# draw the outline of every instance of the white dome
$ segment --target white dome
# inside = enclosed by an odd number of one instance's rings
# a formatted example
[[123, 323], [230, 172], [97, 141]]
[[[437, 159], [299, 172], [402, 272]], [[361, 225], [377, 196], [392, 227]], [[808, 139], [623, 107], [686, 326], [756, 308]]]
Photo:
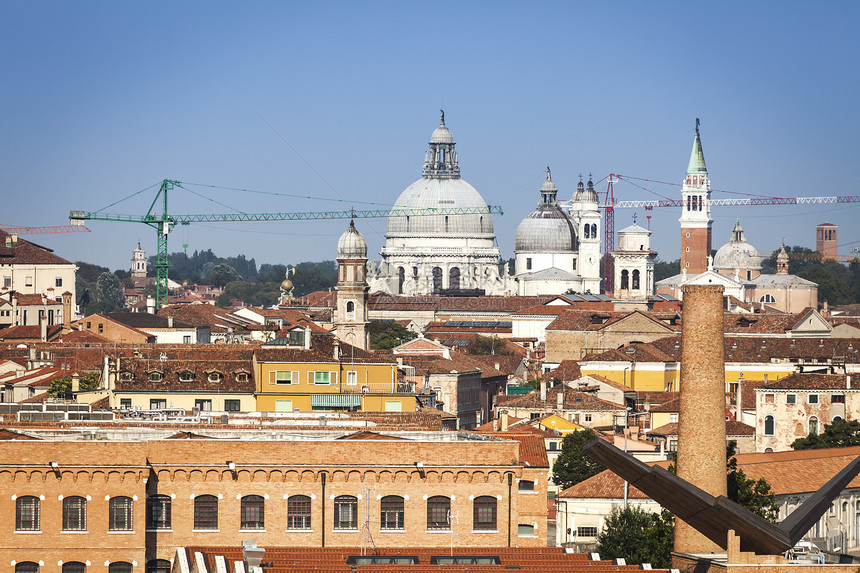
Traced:
[[559, 206], [549, 206], [541, 205], [524, 219], [517, 228], [515, 240], [515, 253], [557, 253], [562, 252], [568, 253], [576, 251], [576, 235], [574, 227], [568, 215]]
[[541, 199], [537, 208], [524, 219], [517, 228], [515, 239], [515, 250], [516, 254], [525, 253], [571, 253], [577, 250], [575, 227], [568, 214], [557, 204], [557, 188], [551, 177], [549, 168], [547, 168], [547, 176], [541, 187]]
[[743, 230], [738, 221], [734, 228], [730, 242], [720, 247], [715, 256], [713, 262], [713, 270], [761, 270], [760, 258], [756, 249], [751, 245], [745, 241]]
[[[423, 176], [404, 190], [396, 200], [394, 209], [418, 210], [445, 209], [449, 213], [436, 215], [413, 214], [409, 215], [392, 215], [388, 217], [387, 237], [399, 235], [414, 235], [447, 237], [467, 235], [494, 238], [493, 221], [486, 202], [475, 188], [461, 178], [454, 140], [449, 129], [445, 127], [443, 114], [441, 125], [434, 130], [423, 168]], [[461, 209], [471, 212], [465, 213], [454, 212]]]
[[342, 234], [338, 241], [337, 248], [337, 259], [358, 259], [367, 257], [367, 244], [363, 236], [355, 227], [353, 221], [351, 221], [347, 231]]

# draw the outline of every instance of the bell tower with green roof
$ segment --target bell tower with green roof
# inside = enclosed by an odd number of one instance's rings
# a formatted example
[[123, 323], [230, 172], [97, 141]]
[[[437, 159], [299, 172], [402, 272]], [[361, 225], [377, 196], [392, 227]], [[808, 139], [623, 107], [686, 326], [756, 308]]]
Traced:
[[708, 270], [708, 260], [712, 247], [712, 222], [710, 202], [711, 196], [710, 183], [704, 158], [699, 131], [699, 120], [697, 117], [694, 142], [682, 190], [682, 213], [679, 220], [681, 224], [681, 245], [680, 264], [682, 273], [691, 274], [699, 274]]

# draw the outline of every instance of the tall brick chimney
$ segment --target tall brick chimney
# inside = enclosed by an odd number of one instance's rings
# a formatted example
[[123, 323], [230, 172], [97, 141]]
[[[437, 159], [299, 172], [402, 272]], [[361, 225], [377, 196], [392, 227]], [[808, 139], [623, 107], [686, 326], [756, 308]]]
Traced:
[[67, 333], [71, 330], [72, 308], [72, 295], [69, 291], [65, 291], [62, 295], [63, 319], [63, 332]]
[[[723, 287], [719, 285], [688, 285], [683, 287], [683, 311], [680, 380], [680, 408], [677, 462], [677, 475], [714, 496], [727, 495], [726, 471], [725, 376], [723, 329]], [[675, 551], [686, 553], [711, 553], [722, 552], [722, 548], [676, 517]]]

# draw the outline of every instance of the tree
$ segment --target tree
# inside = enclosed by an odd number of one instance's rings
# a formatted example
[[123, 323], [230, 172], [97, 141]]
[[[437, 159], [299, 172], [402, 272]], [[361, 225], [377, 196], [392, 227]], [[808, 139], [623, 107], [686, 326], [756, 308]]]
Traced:
[[657, 568], [669, 568], [671, 564], [671, 555], [674, 539], [674, 519], [670, 512], [663, 510], [659, 513], [654, 513], [644, 510], [637, 506], [616, 506], [607, 518], [599, 535], [596, 548], [602, 559], [624, 558], [628, 564], [648, 563]]
[[242, 280], [238, 272], [231, 266], [225, 263], [219, 263], [213, 267], [209, 277], [210, 282], [215, 286], [219, 287], [223, 287], [232, 282], [240, 281]]
[[370, 335], [370, 342], [371, 348], [375, 349], [388, 350], [417, 337], [417, 334], [390, 320], [376, 320], [369, 323], [368, 328]]
[[505, 341], [496, 336], [484, 336], [478, 335], [465, 347], [465, 351], [469, 354], [478, 355], [511, 355], [513, 351], [507, 350]]
[[561, 451], [553, 466], [553, 482], [563, 490], [599, 473], [606, 468], [583, 452], [582, 448], [588, 443], [597, 438], [595, 432], [589, 428], [585, 428], [568, 433], [562, 440]]
[[676, 275], [680, 273], [680, 259], [670, 262], [663, 261], [658, 258], [655, 260], [654, 271], [654, 278], [655, 282]]
[[860, 423], [856, 420], [850, 420], [838, 419], [824, 426], [824, 432], [820, 434], [816, 433], [810, 433], [806, 438], [799, 438], [791, 444], [792, 449], [796, 450], [854, 446], [860, 445]]
[[[70, 377], [66, 377], [56, 378], [51, 381], [51, 385], [49, 391], [49, 395], [55, 398], [59, 398], [64, 399], [70, 396], [72, 388], [72, 382]], [[87, 373], [81, 374], [79, 380], [80, 390], [84, 391], [98, 388], [100, 376], [98, 372]]]
[[124, 309], [125, 305], [125, 299], [122, 285], [119, 279], [115, 274], [108, 272], [102, 272], [99, 276], [96, 285], [96, 292], [98, 308], [87, 308], [95, 312], [112, 312]]

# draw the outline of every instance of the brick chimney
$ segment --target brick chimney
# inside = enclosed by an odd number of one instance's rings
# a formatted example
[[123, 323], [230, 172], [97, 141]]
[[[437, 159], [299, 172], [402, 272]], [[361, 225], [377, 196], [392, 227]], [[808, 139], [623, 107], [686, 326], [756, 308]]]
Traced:
[[63, 316], [63, 332], [66, 333], [71, 331], [72, 303], [72, 294], [67, 291], [62, 294]]
[[[677, 472], [678, 476], [714, 496], [727, 495], [726, 473], [725, 384], [724, 339], [722, 320], [713, 318], [722, 316], [723, 287], [719, 285], [687, 285], [682, 287], [683, 305], [682, 342], [680, 372], [680, 411], [678, 433]], [[675, 551], [686, 553], [717, 553], [722, 551], [721, 547], [676, 517]]]

